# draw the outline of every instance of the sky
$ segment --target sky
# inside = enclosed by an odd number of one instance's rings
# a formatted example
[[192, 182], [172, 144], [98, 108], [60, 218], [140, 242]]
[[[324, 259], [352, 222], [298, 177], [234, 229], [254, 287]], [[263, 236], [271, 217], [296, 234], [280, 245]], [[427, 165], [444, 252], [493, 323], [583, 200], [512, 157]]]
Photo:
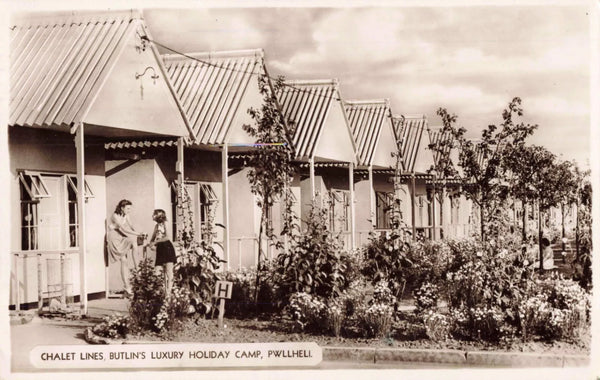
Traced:
[[544, 146], [567, 161], [574, 159], [582, 166], [588, 166], [590, 131], [590, 54], [589, 19], [587, 6], [538, 6], [302, 8], [144, 9], [144, 16], [155, 40], [174, 49], [189, 52], [261, 48], [265, 49], [266, 63], [271, 75], [283, 75], [288, 79], [315, 79], [338, 78], [343, 99], [389, 99], [394, 114], [426, 114], [432, 127], [442, 124], [436, 112], [440, 106], [458, 115], [458, 124], [468, 129], [468, 137], [478, 137], [482, 127], [501, 122], [502, 111], [514, 96], [522, 98], [525, 115], [522, 121], [540, 125], [530, 143]]
[[[576, 160], [581, 167], [588, 167], [590, 159], [590, 19], [588, 6], [582, 3], [567, 6], [563, 3], [522, 6], [503, 5], [453, 6], [411, 6], [399, 1], [400, 6], [350, 7], [317, 7], [303, 8], [288, 4], [284, 7], [258, 7], [250, 2], [251, 8], [201, 8], [199, 3], [185, 2], [176, 4], [187, 8], [142, 8], [146, 22], [155, 40], [178, 51], [195, 52], [263, 48], [270, 75], [282, 75], [289, 79], [339, 79], [341, 96], [348, 100], [389, 99], [394, 114], [427, 116], [430, 126], [439, 126], [441, 122], [435, 111], [442, 107], [458, 116], [458, 124], [466, 128], [468, 137], [477, 138], [484, 126], [501, 123], [502, 111], [514, 96], [521, 97], [525, 114], [522, 121], [540, 126], [528, 143], [544, 146], [565, 160]], [[77, 10], [80, 3], [65, 2], [61, 10]], [[85, 3], [86, 10], [95, 4]]]

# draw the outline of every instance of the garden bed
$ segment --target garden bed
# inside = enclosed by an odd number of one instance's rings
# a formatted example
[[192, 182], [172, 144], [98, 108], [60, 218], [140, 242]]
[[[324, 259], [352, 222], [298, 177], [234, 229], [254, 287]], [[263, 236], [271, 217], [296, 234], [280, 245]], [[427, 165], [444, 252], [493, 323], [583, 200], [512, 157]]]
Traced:
[[160, 335], [150, 332], [129, 336], [129, 342], [144, 341], [222, 343], [296, 342], [315, 342], [322, 347], [326, 346], [425, 349], [452, 349], [469, 351], [525, 352], [543, 354], [560, 354], [589, 355], [589, 341], [578, 344], [556, 341], [552, 342], [536, 341], [525, 342], [515, 341], [508, 345], [500, 345], [482, 342], [465, 341], [450, 339], [441, 342], [437, 342], [424, 338], [413, 340], [403, 340], [397, 337], [374, 339], [355, 337], [338, 337], [300, 332], [294, 332], [292, 323], [281, 318], [273, 320], [249, 319], [231, 319], [225, 318], [224, 323], [228, 328], [218, 329], [216, 320], [202, 319], [195, 320], [189, 319], [185, 320], [177, 330]]

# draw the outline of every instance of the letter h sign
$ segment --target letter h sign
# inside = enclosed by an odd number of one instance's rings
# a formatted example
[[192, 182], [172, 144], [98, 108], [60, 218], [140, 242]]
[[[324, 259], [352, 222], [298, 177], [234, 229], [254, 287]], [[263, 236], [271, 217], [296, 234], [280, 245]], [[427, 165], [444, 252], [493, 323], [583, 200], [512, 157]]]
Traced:
[[215, 298], [220, 299], [220, 298], [231, 299], [232, 289], [232, 282], [226, 281], [218, 281], [216, 282], [215, 291], [215, 295], [214, 293]]

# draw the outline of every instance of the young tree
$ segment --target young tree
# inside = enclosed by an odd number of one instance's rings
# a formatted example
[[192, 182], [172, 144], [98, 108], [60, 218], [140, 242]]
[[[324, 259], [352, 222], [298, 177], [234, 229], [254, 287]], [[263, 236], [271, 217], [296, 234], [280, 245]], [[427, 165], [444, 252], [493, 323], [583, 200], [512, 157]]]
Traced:
[[440, 132], [444, 134], [449, 134], [452, 138], [430, 144], [430, 149], [440, 154], [440, 159], [446, 175], [456, 177], [458, 174], [450, 156], [451, 149], [458, 149], [458, 160], [457, 165], [461, 167], [463, 184], [462, 192], [478, 206], [480, 211], [480, 230], [482, 242], [486, 240], [486, 236], [490, 221], [506, 198], [508, 191], [506, 172], [502, 164], [504, 154], [515, 146], [523, 145], [527, 137], [532, 135], [537, 126], [521, 122], [517, 124], [514, 119], [523, 115], [520, 98], [516, 97], [510, 102], [502, 114], [503, 122], [499, 125], [490, 125], [482, 131], [480, 140], [476, 142], [466, 138], [466, 128], [456, 126], [457, 116], [442, 108], [438, 109], [437, 113], [442, 119], [443, 128]]
[[573, 163], [566, 161], [558, 161], [556, 156], [545, 148], [533, 145], [534, 146], [519, 146], [507, 151], [504, 157], [504, 163], [510, 174], [511, 194], [522, 200], [524, 204], [529, 201], [538, 203], [538, 237], [540, 257], [540, 269], [542, 269], [542, 263], [543, 259], [541, 242], [543, 233], [543, 229], [541, 223], [542, 215], [552, 207], [561, 206], [570, 201], [573, 197], [576, 187], [576, 183], [573, 174]]
[[[291, 138], [292, 133], [288, 130], [288, 126], [280, 110], [276, 95], [284, 85], [284, 80], [280, 76], [273, 84], [266, 75], [261, 75], [258, 79], [260, 93], [263, 97], [263, 103], [260, 110], [250, 108], [248, 112], [254, 121], [255, 126], [244, 124], [243, 128], [249, 135], [255, 139], [256, 146], [248, 161], [249, 168], [248, 177], [252, 191], [257, 197], [257, 203], [261, 210], [261, 216], [258, 240], [258, 259], [255, 296], [256, 303], [260, 284], [260, 275], [262, 267], [262, 243], [263, 234], [273, 241], [275, 237], [268, 218], [269, 212], [277, 199], [283, 198], [287, 211], [291, 200], [289, 194], [290, 182], [294, 175], [294, 168], [291, 164], [293, 157]], [[290, 233], [291, 228], [289, 216], [284, 216], [285, 225], [282, 234]]]

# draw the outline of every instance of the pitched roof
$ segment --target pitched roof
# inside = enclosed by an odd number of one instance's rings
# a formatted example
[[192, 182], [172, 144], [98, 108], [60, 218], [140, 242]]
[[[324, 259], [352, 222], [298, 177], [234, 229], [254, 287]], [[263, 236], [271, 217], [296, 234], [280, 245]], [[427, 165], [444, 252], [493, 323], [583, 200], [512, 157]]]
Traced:
[[393, 116], [393, 126], [397, 141], [399, 145], [403, 160], [403, 171], [414, 172], [419, 154], [420, 151], [424, 149], [425, 142], [422, 141], [423, 132], [427, 127], [427, 120], [424, 115], [416, 116], [401, 116]]
[[163, 60], [169, 76], [184, 110], [192, 127], [196, 143], [205, 144], [224, 144], [230, 131], [234, 119], [251, 80], [256, 80], [256, 74], [264, 72], [263, 49], [253, 50], [244, 50], [185, 54], [189, 57], [178, 55], [163, 55]]
[[388, 99], [382, 99], [380, 100], [352, 101], [344, 101], [345, 108], [354, 141], [357, 147], [358, 164], [367, 166], [371, 165], [373, 158], [381, 133], [386, 118], [392, 116]]
[[34, 126], [68, 125], [81, 121], [99, 89], [115, 62], [124, 43], [136, 30], [141, 22], [139, 14], [130, 12], [112, 12], [107, 14], [94, 14], [70, 18], [53, 16], [24, 18], [11, 28], [10, 39], [10, 100], [9, 125]]
[[443, 145], [443, 151], [432, 150], [434, 163], [437, 170], [443, 171], [445, 168], [441, 168], [443, 155], [451, 154], [452, 150], [452, 145], [453, 137], [449, 131], [443, 132], [443, 129], [440, 127], [432, 127], [428, 129], [429, 140], [430, 144], [438, 144]]
[[316, 148], [325, 125], [329, 113], [335, 103], [341, 107], [341, 111], [344, 112], [341, 102], [337, 80], [286, 81], [285, 85], [278, 95], [284, 116], [293, 122], [295, 130], [292, 140], [296, 153], [296, 158], [307, 158], [314, 157]]
[[[84, 121], [94, 128], [86, 130], [102, 135], [137, 134], [158, 134], [184, 136], [189, 134], [189, 125], [179, 107], [173, 90], [163, 74], [164, 70], [155, 47], [144, 40], [149, 34], [140, 11], [110, 11], [44, 12], [16, 14], [10, 31], [10, 81], [9, 126], [67, 128]], [[141, 92], [141, 99], [128, 97], [133, 88], [138, 86], [138, 76], [125, 71], [140, 67], [159, 66], [154, 75], [154, 86], [146, 91], [146, 100]], [[106, 113], [106, 109], [115, 109], [113, 114]], [[115, 90], [120, 95], [119, 99], [114, 99]], [[128, 115], [124, 110], [136, 110]], [[128, 75], [124, 82], [123, 75]]]

